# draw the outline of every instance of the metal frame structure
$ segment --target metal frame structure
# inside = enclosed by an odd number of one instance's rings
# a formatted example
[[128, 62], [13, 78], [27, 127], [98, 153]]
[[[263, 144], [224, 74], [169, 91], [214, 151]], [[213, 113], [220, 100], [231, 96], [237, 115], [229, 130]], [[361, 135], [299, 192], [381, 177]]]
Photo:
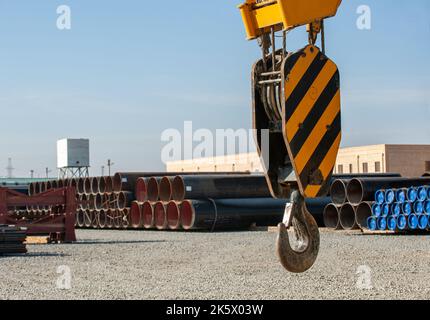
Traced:
[[[0, 188], [0, 224], [14, 225], [27, 228], [27, 235], [31, 236], [44, 235], [48, 235], [51, 242], [64, 242], [68, 243], [76, 241], [75, 226], [76, 214], [77, 208], [76, 191], [74, 187], [65, 188], [50, 190], [34, 196], [28, 196], [18, 192], [4, 188]], [[35, 206], [44, 206], [49, 208], [46, 214], [35, 217], [29, 217], [24, 215], [17, 209], [23, 207], [33, 207]]]
[[74, 178], [82, 178], [89, 177], [89, 167], [66, 167], [62, 168], [58, 168], [58, 177], [59, 179]]

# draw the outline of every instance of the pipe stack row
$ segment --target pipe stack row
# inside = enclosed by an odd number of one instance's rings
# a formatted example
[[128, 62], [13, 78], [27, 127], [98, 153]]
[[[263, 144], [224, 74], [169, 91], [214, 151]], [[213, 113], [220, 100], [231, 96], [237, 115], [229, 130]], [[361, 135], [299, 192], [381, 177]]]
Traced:
[[134, 229], [171, 230], [235, 230], [249, 228], [252, 224], [265, 225], [275, 225], [281, 220], [286, 201], [275, 200], [271, 198], [264, 176], [258, 175], [241, 175], [206, 174], [202, 175], [186, 175], [147, 177], [140, 177], [136, 182], [136, 200], [131, 207], [131, 224]]
[[414, 187], [394, 189], [384, 189], [378, 190], [375, 194], [375, 200], [372, 204], [372, 214], [367, 221], [367, 226], [369, 230], [374, 231], [378, 230], [383, 231], [387, 230], [392, 231], [430, 230], [430, 188], [427, 184], [419, 187]]
[[[169, 230], [204, 230], [208, 231], [223, 230], [244, 230], [253, 225], [260, 226], [273, 226], [281, 222], [287, 200], [276, 200], [272, 198], [264, 176], [260, 175], [236, 175], [232, 174], [226, 175], [203, 174], [201, 175], [185, 175], [150, 177], [139, 177], [136, 182], [136, 200], [132, 205], [130, 215], [132, 228], [136, 229]], [[323, 207], [328, 203], [328, 199], [320, 199], [307, 202], [308, 209], [321, 223]]]
[[26, 229], [17, 227], [5, 225], [0, 225], [0, 255], [11, 254], [22, 254], [27, 252], [25, 241], [26, 241]]
[[430, 179], [426, 178], [418, 178], [414, 179], [392, 176], [388, 177], [364, 177], [349, 179], [337, 179], [332, 183], [330, 191], [332, 202], [324, 210], [324, 222], [326, 227], [338, 230], [368, 229], [368, 219], [373, 216], [373, 210], [375, 207], [375, 194], [378, 192], [385, 192], [385, 190], [392, 190], [408, 188], [414, 185], [425, 185], [430, 183]]

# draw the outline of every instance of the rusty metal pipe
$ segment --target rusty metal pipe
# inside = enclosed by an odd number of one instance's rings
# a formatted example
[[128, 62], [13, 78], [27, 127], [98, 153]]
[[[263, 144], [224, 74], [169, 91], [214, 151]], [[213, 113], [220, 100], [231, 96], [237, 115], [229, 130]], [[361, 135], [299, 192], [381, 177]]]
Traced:
[[142, 203], [136, 202], [138, 201], [133, 201], [131, 205], [130, 212], [130, 222], [131, 228], [135, 229], [139, 229], [143, 227], [142, 210]]
[[88, 209], [84, 211], [84, 227], [87, 228], [91, 228], [92, 220], [92, 210]]
[[91, 179], [90, 177], [86, 177], [84, 180], [84, 192], [88, 195], [92, 193], [91, 186]]
[[155, 223], [154, 208], [150, 201], [145, 201], [142, 205], [143, 225], [145, 229], [151, 229], [155, 227]]
[[97, 210], [101, 210], [103, 207], [104, 198], [103, 194], [99, 193], [97, 193], [94, 198], [94, 208]]
[[90, 178], [91, 180], [91, 193], [95, 194], [99, 193], [99, 185], [98, 181], [99, 177], [94, 177]]
[[85, 219], [84, 221], [85, 215], [85, 211], [83, 210], [78, 210], [76, 218], [77, 222], [76, 224], [78, 228], [82, 228], [85, 227]]
[[168, 228], [168, 224], [166, 210], [166, 205], [162, 202], [160, 201], [155, 203], [154, 208], [155, 225], [156, 229], [161, 230], [167, 230]]
[[99, 177], [97, 178], [98, 186], [98, 192], [103, 194], [106, 193], [106, 182], [105, 177]]
[[119, 192], [117, 195], [117, 208], [121, 210], [123, 210], [130, 207], [132, 202], [135, 200], [135, 197], [133, 192], [128, 192], [122, 191], [124, 192]]
[[105, 191], [107, 193], [112, 193], [113, 191], [113, 177], [109, 176], [105, 176], [107, 177], [104, 177]]
[[130, 220], [130, 208], [123, 208], [125, 209], [120, 209], [118, 210], [120, 214], [121, 220], [121, 228], [124, 229], [129, 229], [131, 225]]
[[152, 202], [155, 202], [159, 200], [159, 184], [162, 178], [160, 177], [150, 177], [147, 181], [147, 199]]
[[84, 184], [85, 186], [85, 179], [83, 178], [79, 178], [77, 181], [77, 187], [76, 185], [77, 191], [80, 195], [81, 194], [85, 193]]
[[105, 210], [103, 209], [102, 209], [98, 211], [97, 216], [97, 224], [98, 228], [103, 229], [107, 228], [107, 214]]
[[114, 223], [115, 213], [116, 213], [115, 209], [109, 209], [106, 211], [107, 215], [107, 219], [106, 226], [108, 229], [112, 229], [114, 227]]
[[147, 182], [148, 178], [139, 177], [136, 182], [135, 193], [136, 200], [140, 202], [143, 202], [148, 200], [147, 189]]
[[178, 230], [181, 228], [180, 209], [180, 204], [174, 201], [170, 201], [167, 205], [166, 211], [168, 228], [171, 230]]
[[171, 177], [165, 176], [160, 179], [158, 188], [159, 190], [159, 199], [164, 202], [168, 202], [168, 201], [172, 200], [172, 182], [173, 178]]

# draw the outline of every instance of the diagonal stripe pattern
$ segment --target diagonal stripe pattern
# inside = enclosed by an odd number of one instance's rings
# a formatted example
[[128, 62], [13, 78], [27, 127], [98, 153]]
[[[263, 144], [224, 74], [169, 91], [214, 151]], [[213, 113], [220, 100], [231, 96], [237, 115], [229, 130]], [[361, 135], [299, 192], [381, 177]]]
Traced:
[[335, 164], [341, 140], [341, 115], [340, 80], [338, 68], [333, 62], [320, 52], [317, 47], [310, 45], [294, 54], [289, 56], [284, 65], [284, 96], [283, 103], [284, 137], [287, 143], [290, 156], [292, 160], [300, 188], [305, 197], [313, 198], [324, 195]]

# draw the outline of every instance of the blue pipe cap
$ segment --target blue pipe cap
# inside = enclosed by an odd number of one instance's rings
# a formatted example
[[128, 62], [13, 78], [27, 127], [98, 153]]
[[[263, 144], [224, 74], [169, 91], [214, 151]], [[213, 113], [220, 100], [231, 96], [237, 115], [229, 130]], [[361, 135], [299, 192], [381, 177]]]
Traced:
[[396, 203], [393, 205], [392, 212], [393, 216], [398, 217], [402, 212], [402, 204], [398, 203]]
[[372, 213], [374, 217], [380, 217], [382, 214], [382, 209], [381, 205], [375, 203], [375, 204], [372, 205]]
[[398, 217], [397, 222], [397, 226], [399, 230], [404, 230], [406, 229], [408, 224], [407, 217], [403, 215], [402, 215]]
[[378, 230], [383, 231], [387, 230], [387, 218], [383, 217], [381, 217], [377, 219], [377, 226]]
[[376, 218], [372, 217], [369, 217], [367, 221], [368, 227], [368, 229], [372, 231], [376, 231], [378, 227], [377, 225], [377, 221]]
[[425, 213], [430, 214], [430, 200], [429, 200], [427, 201], [426, 201], [424, 206], [425, 212]]
[[418, 217], [415, 215], [410, 215], [408, 218], [408, 225], [411, 230], [415, 230], [418, 228], [419, 220], [418, 222]]
[[412, 212], [412, 204], [409, 202], [407, 202], [403, 204], [402, 211], [404, 215], [410, 215]]
[[387, 219], [388, 229], [391, 231], [395, 231], [397, 228], [397, 218], [393, 216]]
[[384, 204], [382, 207], [382, 216], [384, 217], [388, 217], [391, 213], [391, 205], [389, 204]]
[[376, 203], [382, 205], [385, 201], [385, 191], [383, 190], [378, 190], [375, 195], [375, 199]]
[[396, 201], [400, 203], [404, 203], [406, 200], [406, 190], [404, 189], [400, 189], [396, 190]]
[[420, 215], [418, 218], [418, 226], [420, 230], [426, 230], [428, 227], [429, 221], [429, 217], [426, 215]]
[[418, 201], [414, 203], [414, 212], [419, 215], [419, 214], [423, 214], [424, 212], [424, 202], [420, 201]]
[[407, 193], [408, 199], [409, 201], [414, 202], [417, 200], [418, 194], [418, 190], [414, 187], [410, 187], [412, 188], [409, 188]]
[[423, 187], [418, 188], [418, 192], [417, 199], [420, 201], [426, 201], [427, 199], [428, 194], [427, 189], [425, 186], [421, 186]]
[[390, 189], [386, 191], [385, 198], [385, 202], [389, 204], [392, 204], [395, 200], [395, 191], [391, 189]]

